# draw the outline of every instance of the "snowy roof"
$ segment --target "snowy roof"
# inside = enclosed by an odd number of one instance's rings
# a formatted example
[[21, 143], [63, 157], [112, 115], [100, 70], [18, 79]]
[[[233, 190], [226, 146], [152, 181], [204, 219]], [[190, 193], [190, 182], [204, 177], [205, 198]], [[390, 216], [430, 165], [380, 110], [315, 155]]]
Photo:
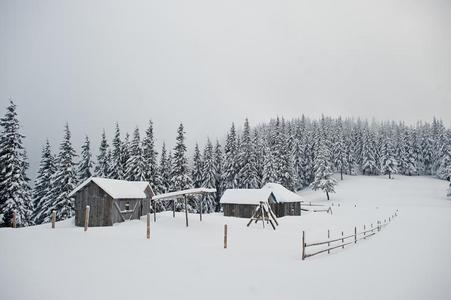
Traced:
[[302, 202], [303, 200], [301, 196], [289, 190], [280, 184], [276, 183], [267, 183], [261, 188], [264, 189], [268, 189], [272, 191], [275, 197], [277, 202]]
[[154, 200], [170, 200], [179, 198], [184, 195], [202, 194], [205, 193], [215, 193], [217, 189], [205, 188], [192, 188], [194, 189], [189, 189], [161, 194], [157, 195], [152, 198]]
[[267, 202], [273, 192], [269, 189], [227, 189], [224, 193], [220, 200], [220, 203], [225, 204], [246, 204], [257, 205], [261, 202]]
[[111, 179], [96, 177], [91, 177], [82, 183], [68, 195], [72, 196], [84, 187], [91, 182], [93, 182], [97, 185], [109, 195], [114, 199], [143, 199], [147, 197], [144, 191], [147, 187], [151, 188], [149, 182], [143, 181], [130, 181]]

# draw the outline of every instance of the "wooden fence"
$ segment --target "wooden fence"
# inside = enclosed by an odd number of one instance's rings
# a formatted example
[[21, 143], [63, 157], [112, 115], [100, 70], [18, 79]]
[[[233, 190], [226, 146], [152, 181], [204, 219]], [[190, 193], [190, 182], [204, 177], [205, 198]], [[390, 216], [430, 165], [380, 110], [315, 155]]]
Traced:
[[[381, 231], [381, 229], [390, 223], [394, 218], [398, 216], [398, 210], [396, 210], [395, 213], [388, 218], [383, 221], [377, 221], [376, 227], [371, 224], [368, 229], [366, 225], [363, 226], [363, 232], [357, 232], [357, 227], [354, 227], [354, 233], [345, 236], [343, 230], [341, 233], [341, 237], [330, 239], [330, 230], [328, 230], [328, 240], [318, 242], [308, 243], [306, 241], [306, 236], [305, 231], [302, 231], [302, 261], [306, 258], [327, 252], [329, 254], [331, 250], [333, 250], [341, 247], [343, 250], [346, 245], [356, 244], [359, 241], [366, 239], [372, 236]], [[321, 248], [307, 254], [307, 249], [313, 247], [319, 247], [322, 246]]]

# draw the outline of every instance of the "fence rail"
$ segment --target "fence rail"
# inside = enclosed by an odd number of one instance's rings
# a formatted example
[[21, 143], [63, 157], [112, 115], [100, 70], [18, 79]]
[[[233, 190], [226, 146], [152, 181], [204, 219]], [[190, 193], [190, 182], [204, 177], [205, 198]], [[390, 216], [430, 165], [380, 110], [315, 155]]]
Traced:
[[[330, 251], [341, 247], [344, 249], [344, 247], [351, 244], [355, 244], [359, 241], [366, 239], [374, 235], [378, 232], [380, 232], [382, 228], [388, 225], [394, 218], [398, 216], [398, 210], [396, 210], [394, 214], [389, 217], [387, 223], [387, 219], [384, 220], [384, 222], [378, 221], [374, 228], [372, 223], [370, 229], [366, 229], [366, 225], [364, 225], [364, 230], [360, 232], [357, 232], [357, 226], [354, 227], [354, 234], [351, 234], [344, 236], [342, 231], [342, 236], [338, 238], [330, 239], [330, 232], [328, 229], [328, 240], [309, 243], [306, 242], [306, 235], [304, 230], [302, 233], [302, 261], [306, 258], [320, 254], [326, 252], [330, 253]], [[327, 248], [320, 249], [310, 253], [307, 253], [307, 248], [312, 247], [316, 247], [321, 246], [327, 244]], [[354, 239], [351, 241], [347, 241], [352, 238]], [[342, 242], [338, 244], [337, 242]]]

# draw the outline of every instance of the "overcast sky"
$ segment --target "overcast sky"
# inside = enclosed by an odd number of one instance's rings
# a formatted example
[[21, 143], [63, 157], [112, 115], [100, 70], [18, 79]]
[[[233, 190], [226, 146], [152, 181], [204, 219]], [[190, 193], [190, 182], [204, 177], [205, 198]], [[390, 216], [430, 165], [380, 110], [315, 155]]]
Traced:
[[123, 130], [132, 131], [137, 124], [143, 130], [148, 118], [154, 121], [158, 145], [165, 139], [172, 147], [179, 121], [184, 121], [190, 148], [196, 140], [222, 137], [232, 122], [242, 123], [246, 115], [253, 125], [278, 115], [288, 118], [304, 115], [316, 117], [320, 114], [403, 120], [410, 123], [438, 116], [451, 125], [451, 1], [421, 0], [336, 1], [270, 0], [228, 0], [100, 1], [96, 0], [74, 1], [39, 1], [1, 0], [0, 5], [0, 102], [3, 116], [9, 97], [17, 102], [32, 166], [33, 178], [39, 158], [41, 146], [48, 136], [54, 147], [60, 142], [65, 121], [69, 122], [77, 152], [85, 134], [91, 136], [95, 150], [103, 127], [111, 139], [115, 121], [119, 122]]

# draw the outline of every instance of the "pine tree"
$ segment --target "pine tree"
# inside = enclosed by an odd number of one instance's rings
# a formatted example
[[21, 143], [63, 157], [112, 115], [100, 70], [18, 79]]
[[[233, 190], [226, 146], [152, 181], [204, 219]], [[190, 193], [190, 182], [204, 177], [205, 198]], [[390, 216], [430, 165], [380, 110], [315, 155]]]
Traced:
[[124, 139], [120, 147], [120, 165], [119, 170], [120, 170], [118, 174], [122, 174], [122, 177], [118, 179], [131, 180], [131, 179], [126, 177], [126, 172], [129, 168], [130, 156], [131, 149], [130, 136], [127, 132]]
[[254, 188], [258, 188], [260, 185], [258, 178], [256, 163], [256, 156], [254, 148], [251, 137], [250, 127], [247, 117], [244, 124], [243, 136], [242, 134], [241, 145], [241, 148], [237, 156], [239, 169], [237, 176], [237, 179], [239, 188], [245, 188], [249, 189]]
[[141, 144], [139, 129], [135, 128], [132, 141], [130, 145], [130, 153], [127, 164], [127, 169], [125, 173], [125, 179], [132, 181], [146, 181], [145, 174], [145, 166]]
[[440, 160], [440, 163], [439, 167], [437, 171], [437, 175], [440, 179], [451, 180], [451, 132], [448, 132], [448, 135], [447, 140], [443, 145], [443, 146], [442, 152], [443, 154]]
[[227, 136], [224, 152], [223, 179], [225, 189], [230, 189], [238, 187], [237, 178], [238, 168], [237, 163], [238, 147], [238, 143], [234, 124], [232, 122], [232, 126]]
[[215, 172], [215, 180], [216, 180], [215, 184], [216, 190], [217, 188], [215, 203], [215, 211], [218, 212], [220, 211], [220, 199], [222, 196], [224, 190], [224, 186], [222, 174], [223, 172], [222, 168], [223, 164], [223, 156], [220, 144], [218, 140], [216, 143], [214, 156]]
[[330, 159], [330, 151], [328, 148], [326, 143], [323, 140], [320, 145], [318, 154], [315, 160], [315, 178], [313, 182], [312, 182], [310, 186], [314, 191], [319, 189], [323, 190], [326, 194], [328, 201], [330, 198], [328, 193], [335, 193], [335, 186], [337, 182], [332, 176], [333, 174]]
[[193, 161], [192, 177], [193, 183], [194, 188], [198, 188], [202, 186], [203, 179], [203, 175], [202, 173], [203, 171], [202, 160], [199, 148], [198, 143], [196, 143], [194, 152]]
[[390, 179], [392, 178], [392, 174], [396, 174], [397, 172], [397, 162], [395, 158], [394, 150], [393, 145], [391, 140], [387, 137], [383, 143], [383, 145], [381, 151], [381, 171], [383, 175], [388, 174]]
[[374, 138], [372, 134], [368, 128], [365, 128], [364, 131], [362, 150], [362, 160], [361, 158], [362, 164], [362, 171], [363, 175], [367, 175], [376, 174], [378, 170], [378, 168], [376, 160], [375, 145]]
[[101, 139], [101, 141], [99, 149], [99, 153], [97, 157], [97, 164], [96, 164], [94, 172], [96, 176], [105, 178], [108, 177], [110, 168], [110, 159], [109, 146], [106, 137], [105, 131], [103, 131]]
[[[207, 143], [203, 152], [202, 163], [202, 182], [201, 186], [207, 188], [216, 188], [216, 172], [215, 159], [214, 155], [213, 146], [210, 140], [208, 139]], [[203, 205], [203, 212], [210, 213], [215, 211], [216, 205], [215, 201], [216, 199], [216, 193], [209, 193], [204, 196], [204, 199], [200, 200], [206, 205]]]
[[51, 199], [44, 208], [43, 219], [44, 222], [49, 222], [52, 210], [56, 210], [56, 218], [58, 221], [72, 217], [74, 214], [74, 199], [68, 195], [75, 189], [77, 183], [76, 168], [76, 164], [74, 161], [76, 154], [71, 142], [71, 135], [68, 124], [65, 125], [64, 136], [62, 143], [60, 145], [60, 151], [57, 157], [56, 164], [57, 168], [52, 177], [52, 188], [50, 197]]
[[160, 161], [158, 171], [161, 176], [162, 180], [162, 191], [160, 192], [164, 193], [169, 192], [171, 188], [171, 174], [170, 159], [170, 155], [167, 155], [167, 152], [166, 147], [164, 142], [162, 146]]
[[333, 150], [334, 156], [334, 163], [337, 171], [341, 172], [340, 173], [341, 180], [343, 180], [343, 174], [348, 167], [348, 165], [344, 140], [343, 131], [343, 127], [341, 118], [339, 118], [336, 125], [336, 130], [334, 146]]
[[32, 195], [34, 210], [32, 217], [34, 224], [41, 224], [44, 220], [45, 213], [44, 208], [48, 206], [51, 200], [52, 181], [52, 176], [56, 171], [55, 159], [51, 152], [51, 147], [48, 139], [42, 150], [42, 152], [40, 164], [37, 177], [36, 177], [33, 190]]
[[165, 187], [163, 186], [161, 174], [162, 173], [158, 172], [157, 157], [158, 153], [155, 150], [153, 130], [153, 125], [152, 121], [149, 121], [149, 125], [144, 138], [142, 148], [143, 146], [144, 171], [144, 176], [145, 180], [150, 182], [152, 188], [155, 193], [162, 193], [165, 191]]
[[81, 152], [81, 158], [79, 163], [78, 164], [78, 170], [77, 174], [78, 178], [78, 182], [82, 182], [91, 177], [92, 175], [91, 171], [92, 167], [92, 155], [90, 151], [90, 142], [88, 136], [87, 137], [86, 135], [84, 144], [82, 145]]
[[417, 173], [417, 169], [416, 162], [414, 147], [414, 136], [411, 131], [407, 128], [403, 137], [404, 138], [403, 145], [404, 146], [403, 157], [404, 175], [408, 175], [409, 176], [413, 175]]
[[16, 106], [11, 99], [5, 116], [0, 119], [0, 126], [2, 130], [0, 140], [0, 226], [10, 226], [14, 212], [16, 215], [16, 226], [26, 226], [30, 224], [30, 209], [32, 206], [26, 171], [28, 167], [27, 157], [22, 144], [23, 135], [19, 132], [20, 126], [19, 121], [17, 118]]
[[116, 123], [115, 135], [112, 142], [112, 151], [110, 161], [110, 168], [108, 174], [108, 178], [115, 179], [124, 179], [126, 170], [124, 163], [126, 163], [129, 157], [123, 157], [124, 148], [125, 142], [123, 146], [121, 141], [120, 134], [119, 124]]
[[[178, 128], [177, 133], [176, 144], [174, 148], [173, 158], [172, 165], [172, 174], [171, 178], [172, 188], [174, 191], [178, 191], [192, 188], [192, 181], [189, 170], [188, 166], [188, 162], [186, 157], [185, 134], [183, 124], [181, 123]], [[188, 203], [188, 210], [192, 212], [196, 212], [195, 211], [196, 204], [191, 199]], [[176, 210], [181, 210], [183, 206], [179, 202], [176, 205]]]

